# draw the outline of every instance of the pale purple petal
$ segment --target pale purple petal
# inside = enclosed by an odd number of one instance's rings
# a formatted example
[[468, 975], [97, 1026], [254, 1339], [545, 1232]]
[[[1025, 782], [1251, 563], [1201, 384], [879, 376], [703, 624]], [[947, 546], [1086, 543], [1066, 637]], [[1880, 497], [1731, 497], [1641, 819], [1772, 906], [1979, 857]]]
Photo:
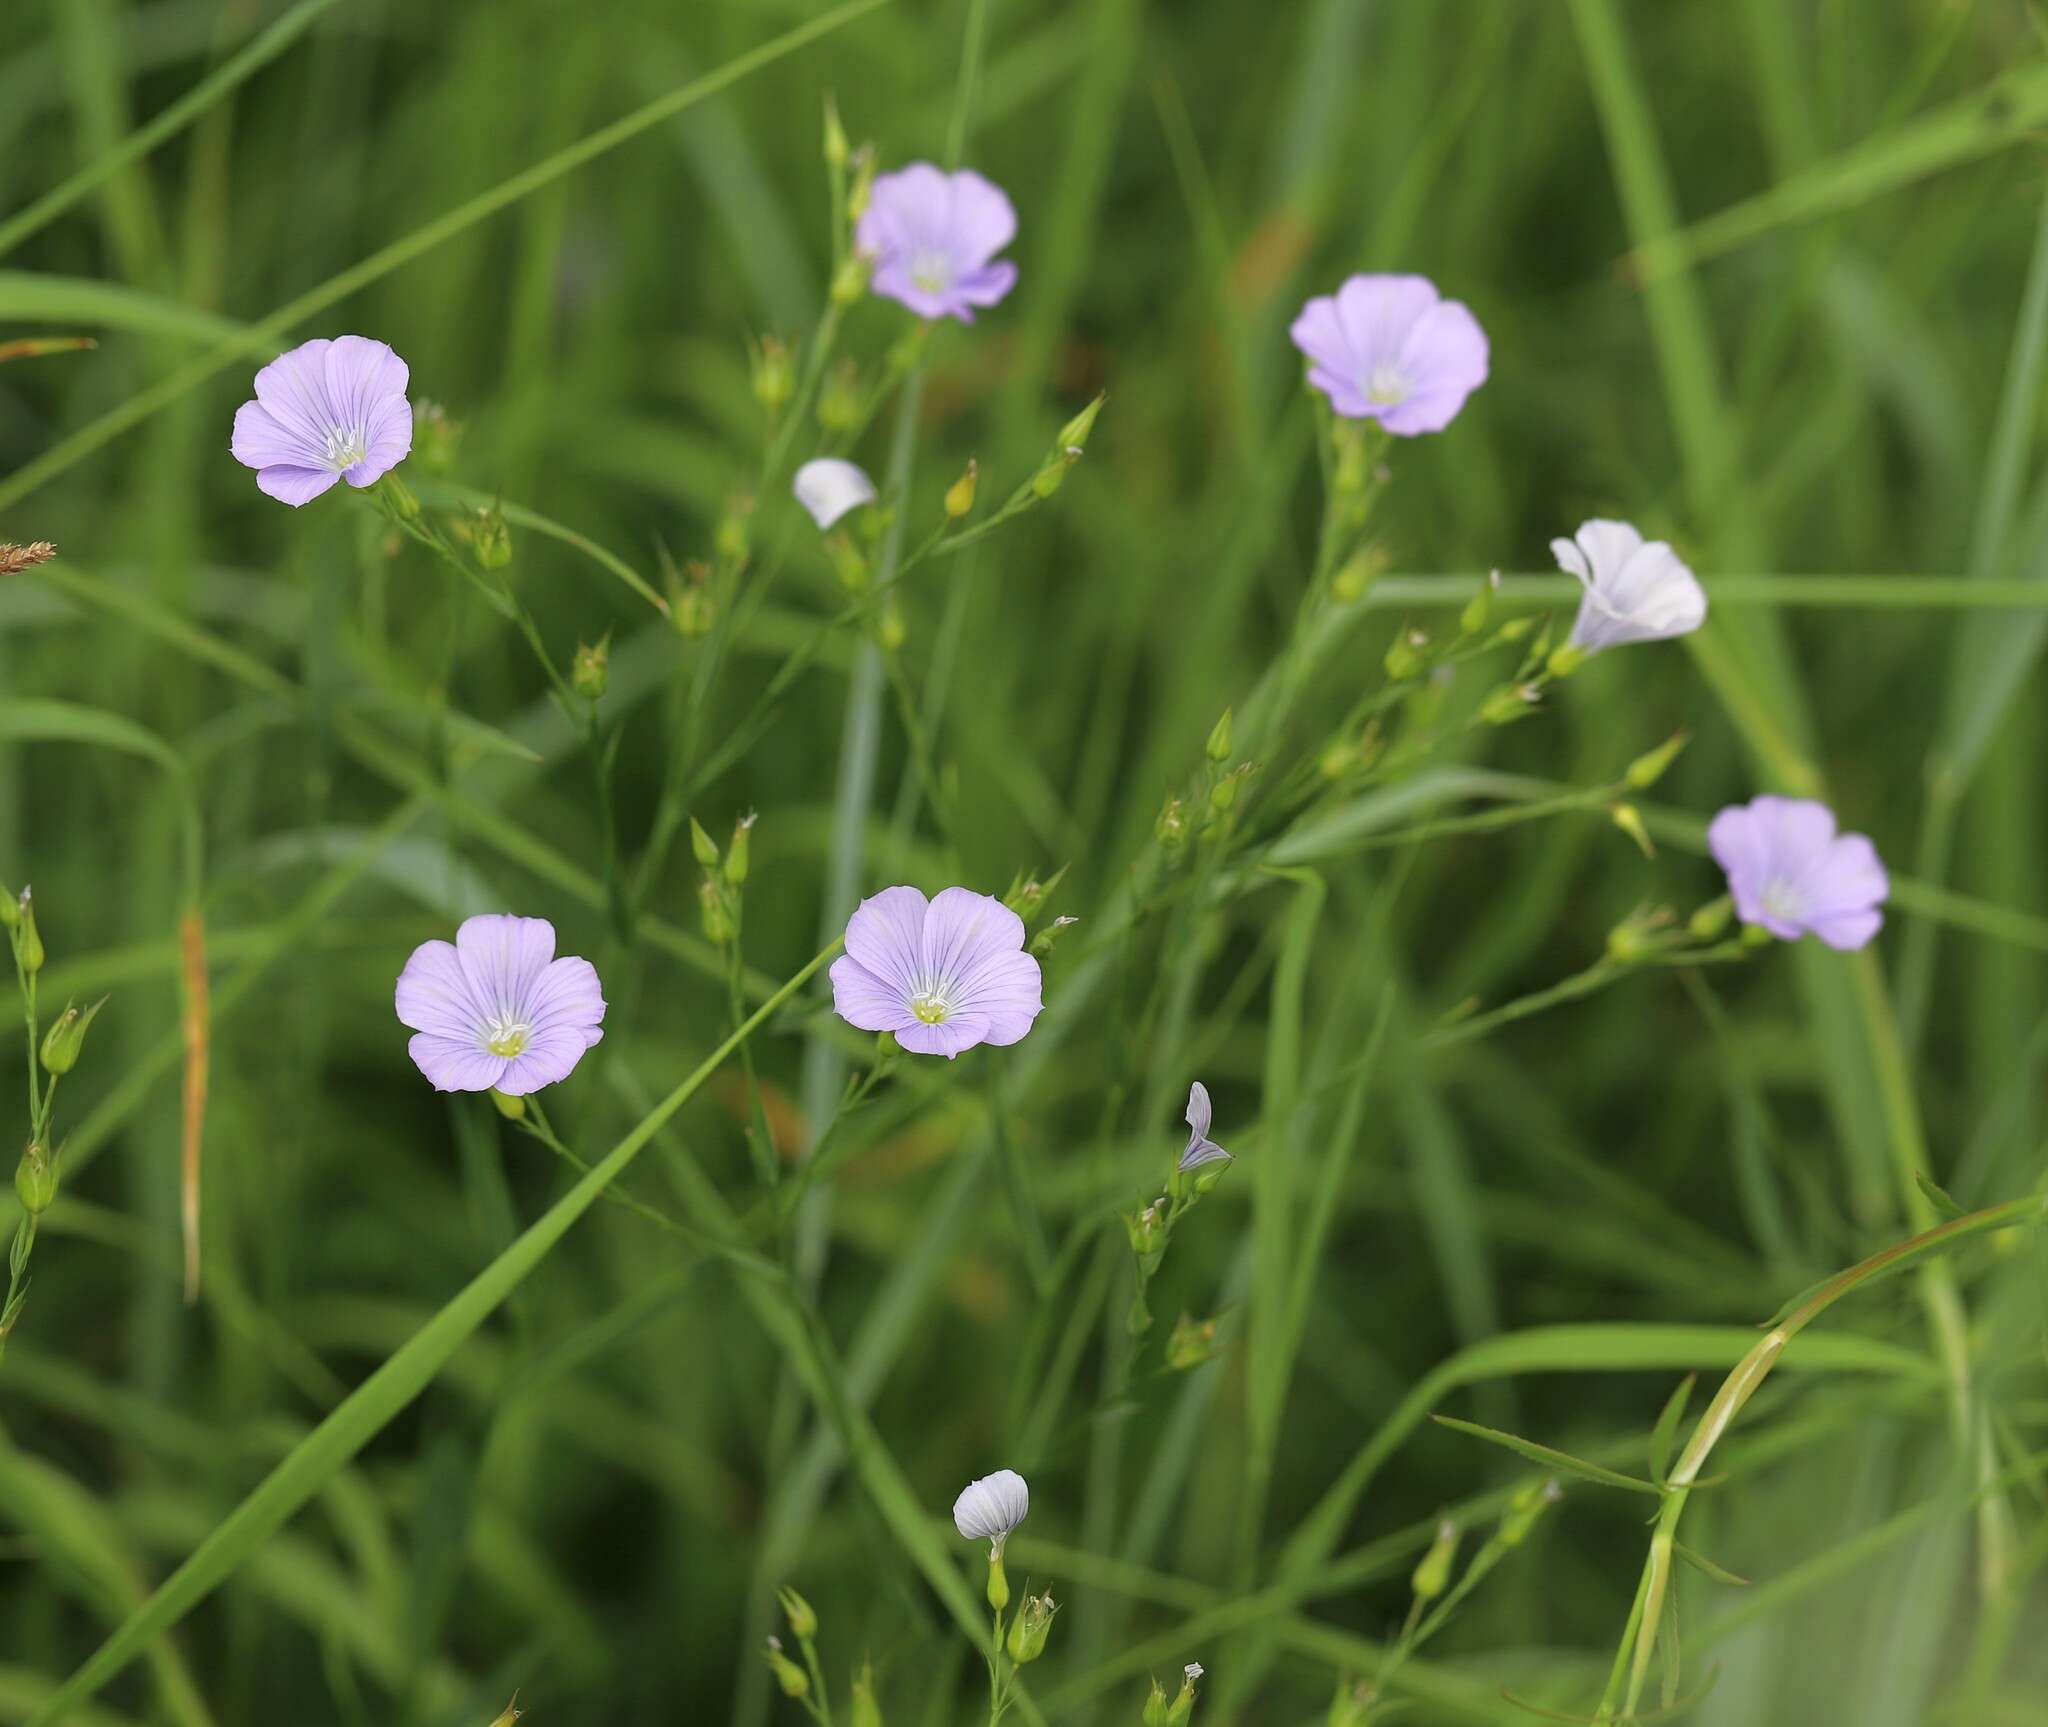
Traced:
[[974, 170], [962, 169], [950, 176], [947, 230], [962, 259], [981, 264], [994, 257], [1015, 238], [1019, 222], [1011, 199], [996, 185]]
[[1023, 1477], [1013, 1470], [1004, 1469], [970, 1482], [957, 1497], [953, 1507], [954, 1525], [964, 1540], [988, 1540], [998, 1545], [1025, 1520], [1029, 1509], [1029, 1489]]
[[1718, 812], [1708, 830], [1709, 848], [1726, 875], [1739, 918], [1790, 941], [1810, 932], [1832, 947], [1854, 950], [1868, 943], [1883, 923], [1879, 908], [1889, 896], [1890, 881], [1871, 841], [1862, 834], [1838, 834], [1834, 813], [1818, 802], [1765, 795]]
[[1393, 435], [1411, 436], [1443, 430], [1488, 375], [1489, 349], [1482, 327], [1463, 303], [1442, 300], [1432, 282], [1414, 275], [1355, 275], [1335, 295], [1310, 298], [1290, 328], [1291, 337], [1310, 362], [1308, 382], [1328, 397], [1335, 412], [1344, 417], [1377, 419]]
[[465, 920], [457, 932], [456, 944], [463, 970], [478, 1005], [487, 1012], [522, 1018], [530, 990], [553, 958], [556, 938], [552, 924], [544, 919], [485, 913]]
[[496, 1089], [513, 1096], [525, 1095], [565, 1079], [602, 1033], [572, 1026], [557, 1026], [537, 1031], [526, 1047], [506, 1064], [501, 1078], [495, 1081]]
[[231, 453], [242, 465], [258, 469], [280, 466], [314, 467], [324, 458], [324, 445], [317, 445], [277, 419], [260, 401], [249, 401], [237, 409], [231, 440]]
[[925, 916], [920, 945], [920, 977], [964, 984], [985, 959], [1022, 948], [1026, 929], [1020, 916], [996, 898], [963, 887], [950, 887], [933, 898]]
[[1005, 193], [971, 169], [949, 175], [921, 162], [876, 179], [856, 232], [856, 245], [872, 262], [871, 288], [876, 294], [896, 300], [928, 320], [950, 316], [972, 323], [973, 307], [994, 305], [1010, 291], [1017, 277], [1014, 264], [993, 262], [994, 255], [1016, 235], [1016, 213]]
[[863, 901], [850, 918], [845, 935], [846, 952], [879, 981], [897, 992], [906, 1003], [916, 991], [919, 972], [922, 934], [928, 902], [918, 888], [895, 885]]
[[1569, 641], [1589, 653], [1624, 643], [1667, 639], [1695, 631], [1705, 620], [1708, 605], [1703, 587], [1669, 545], [1661, 541], [1645, 542], [1636, 528], [1625, 522], [1597, 519], [1583, 523], [1572, 541], [1554, 540], [1551, 548], [1560, 566], [1580, 579], [1584, 593]]
[[431, 940], [414, 949], [395, 985], [395, 1011], [401, 1023], [414, 1030], [458, 1037], [471, 1035], [483, 1017], [463, 971], [456, 948], [446, 941]]
[[1191, 1142], [1208, 1137], [1213, 1118], [1211, 1099], [1206, 1087], [1197, 1080], [1191, 1086], [1185, 1117], [1191, 1133]]
[[435, 1088], [442, 1091], [481, 1091], [498, 1087], [510, 1063], [472, 1041], [422, 1031], [409, 1040], [408, 1051], [415, 1064]]
[[958, 997], [960, 1013], [986, 1020], [988, 1028], [980, 1040], [1004, 1047], [1022, 1040], [1043, 1008], [1041, 968], [1037, 959], [1024, 951], [986, 955], [962, 980]]
[[524, 1019], [538, 1032], [561, 1029], [574, 1030], [590, 1046], [599, 1041], [607, 1004], [594, 966], [586, 959], [566, 955], [549, 963], [530, 987], [524, 1000]]
[[385, 343], [353, 335], [308, 341], [266, 365], [254, 377], [255, 400], [238, 409], [230, 451], [243, 464], [257, 469], [259, 488], [287, 503], [302, 505], [343, 477], [354, 487], [370, 486], [410, 453], [413, 417], [405, 395], [410, 373], [406, 363]]
[[938, 1023], [926, 1023], [913, 1017], [910, 1024], [895, 1031], [894, 1035], [902, 1048], [913, 1053], [944, 1056], [951, 1059], [990, 1039], [991, 1022], [978, 1015], [956, 1012]]
[[260, 469], [256, 483], [265, 494], [294, 507], [300, 507], [329, 490], [342, 476], [338, 471], [326, 468], [311, 468], [278, 465]]
[[920, 1023], [909, 1005], [906, 991], [882, 979], [851, 956], [841, 955], [830, 968], [835, 1013], [859, 1030], [875, 1032], [901, 1032]]
[[798, 503], [809, 513], [821, 531], [829, 529], [850, 511], [875, 501], [878, 492], [868, 474], [854, 463], [839, 458], [817, 458], [798, 467], [791, 489]]

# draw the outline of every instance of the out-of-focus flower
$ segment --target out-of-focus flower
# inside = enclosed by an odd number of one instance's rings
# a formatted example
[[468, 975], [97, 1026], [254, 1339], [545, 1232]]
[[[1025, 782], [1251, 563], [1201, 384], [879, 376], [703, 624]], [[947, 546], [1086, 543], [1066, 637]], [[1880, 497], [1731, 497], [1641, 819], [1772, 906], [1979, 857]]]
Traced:
[[975, 308], [994, 306], [1008, 294], [1018, 277], [1015, 263], [994, 257], [1014, 238], [1018, 224], [1013, 206], [1001, 189], [970, 169], [947, 174], [928, 163], [918, 163], [874, 180], [871, 198], [856, 227], [856, 246], [873, 263], [872, 290], [931, 320], [949, 316], [973, 323]]
[[556, 932], [548, 920], [495, 914], [468, 918], [460, 927], [454, 944], [433, 940], [416, 948], [396, 982], [396, 1016], [417, 1034], [409, 1042], [409, 1055], [436, 1089], [446, 1091], [497, 1091], [516, 1098], [567, 1078], [587, 1049], [599, 1041], [606, 1007], [597, 974], [587, 959], [554, 956]]
[[306, 341], [261, 369], [254, 378], [255, 398], [237, 410], [230, 448], [236, 460], [256, 471], [260, 490], [297, 508], [344, 479], [355, 488], [369, 487], [407, 456], [413, 443], [413, 414], [406, 396], [409, 367], [387, 344], [357, 335]]
[[986, 1477], [974, 1479], [957, 1497], [952, 1511], [957, 1531], [965, 1539], [990, 1541], [992, 1557], [999, 1555], [1009, 1534], [1025, 1519], [1029, 1508], [1029, 1489], [1022, 1475], [1006, 1468]]
[[805, 463], [796, 472], [792, 488], [795, 497], [822, 530], [828, 529], [849, 512], [876, 499], [877, 491], [870, 477], [854, 463], [839, 458], [819, 458]]
[[1217, 1161], [1230, 1162], [1233, 1155], [1208, 1137], [1212, 1119], [1211, 1101], [1205, 1086], [1199, 1080], [1191, 1086], [1185, 1119], [1190, 1129], [1189, 1144], [1176, 1165], [1179, 1171], [1186, 1172]]
[[1310, 359], [1308, 382], [1326, 395], [1339, 416], [1376, 419], [1388, 432], [1402, 437], [1441, 431], [1458, 414], [1469, 394], [1487, 379], [1489, 352], [1486, 336], [1470, 310], [1460, 302], [1443, 300], [1433, 282], [1414, 275], [1353, 275], [1333, 295], [1310, 298], [1290, 329], [1294, 344]]
[[1835, 814], [1820, 802], [1762, 795], [1745, 805], [1721, 810], [1708, 829], [1709, 848], [1727, 876], [1737, 913], [1744, 923], [1760, 926], [1781, 939], [1795, 940], [1809, 932], [1836, 949], [1861, 949], [1875, 936], [1883, 920], [1879, 908], [1889, 897], [1889, 877], [1868, 836], [1838, 833]]
[[1020, 917], [995, 898], [960, 887], [947, 888], [929, 901], [914, 887], [896, 885], [862, 902], [846, 926], [846, 952], [831, 967], [835, 1012], [860, 1030], [893, 1033], [906, 1051], [954, 1057], [979, 1044], [1009, 1045], [1024, 1037], [1042, 1008], [1042, 975], [1038, 961], [1023, 950], [1026, 929]]
[[1708, 603], [1700, 583], [1667, 543], [1645, 542], [1636, 527], [1624, 522], [1596, 519], [1583, 523], [1573, 538], [1552, 540], [1551, 549], [1560, 568], [1577, 577], [1585, 590], [1568, 645], [1588, 653], [1619, 644], [1681, 636], [1699, 628], [1705, 619]]

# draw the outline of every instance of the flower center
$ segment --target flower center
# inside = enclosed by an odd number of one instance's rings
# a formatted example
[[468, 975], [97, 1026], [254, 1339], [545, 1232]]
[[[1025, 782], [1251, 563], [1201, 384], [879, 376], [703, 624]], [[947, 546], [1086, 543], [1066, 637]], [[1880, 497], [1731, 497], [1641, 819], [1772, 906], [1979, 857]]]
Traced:
[[509, 1059], [518, 1057], [528, 1045], [532, 1034], [531, 1026], [505, 1012], [486, 1021], [481, 1029], [484, 1048], [494, 1055]]
[[1368, 401], [1379, 406], [1394, 406], [1406, 401], [1412, 389], [1409, 379], [1392, 364], [1382, 363], [1373, 367], [1366, 381], [1365, 392]]
[[340, 471], [356, 465], [364, 460], [367, 454], [366, 437], [362, 426], [328, 428], [326, 435], [326, 458], [328, 465]]
[[944, 1023], [953, 1011], [953, 1005], [944, 993], [937, 987], [928, 987], [913, 995], [909, 1004], [914, 1014], [922, 1023], [933, 1025]]
[[942, 252], [927, 250], [915, 253], [911, 259], [909, 272], [914, 285], [923, 292], [936, 295], [945, 293], [950, 288], [953, 272], [952, 259]]
[[1762, 909], [1771, 917], [1784, 922], [1796, 922], [1804, 916], [1806, 909], [1805, 897], [1794, 884], [1783, 880], [1774, 880], [1766, 884], [1761, 896]]

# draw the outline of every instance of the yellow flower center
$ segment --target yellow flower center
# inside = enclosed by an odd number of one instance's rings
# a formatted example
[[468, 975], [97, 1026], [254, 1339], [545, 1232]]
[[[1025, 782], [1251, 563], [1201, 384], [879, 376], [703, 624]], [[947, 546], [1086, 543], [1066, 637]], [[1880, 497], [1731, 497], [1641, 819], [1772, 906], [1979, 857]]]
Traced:
[[487, 1022], [484, 1028], [484, 1046], [489, 1053], [508, 1059], [517, 1057], [527, 1047], [531, 1037], [531, 1026], [507, 1016], [500, 1016]]
[[952, 1010], [950, 1002], [937, 992], [924, 992], [912, 997], [910, 1004], [913, 1012], [922, 1023], [936, 1025], [946, 1021]]

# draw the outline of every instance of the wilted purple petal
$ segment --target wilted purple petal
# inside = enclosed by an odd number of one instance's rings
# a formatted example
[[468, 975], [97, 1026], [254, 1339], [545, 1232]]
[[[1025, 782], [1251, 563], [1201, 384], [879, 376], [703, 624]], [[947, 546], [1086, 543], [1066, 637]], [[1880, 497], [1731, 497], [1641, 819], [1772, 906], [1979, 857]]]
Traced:
[[1860, 834], [1838, 835], [1832, 811], [1818, 802], [1763, 795], [1744, 806], [1731, 806], [1718, 813], [1708, 830], [1709, 848], [1726, 874], [1739, 918], [1790, 941], [1810, 932], [1830, 946], [1849, 950], [1867, 945], [1882, 924], [1881, 906], [1889, 896], [1889, 878], [1870, 839]]
[[1192, 1084], [1185, 1118], [1190, 1130], [1189, 1143], [1175, 1166], [1181, 1172], [1190, 1171], [1211, 1163], [1232, 1161], [1232, 1154], [1208, 1137], [1212, 1119], [1211, 1100], [1205, 1087], [1199, 1081]]
[[1390, 433], [1407, 437], [1444, 429], [1488, 375], [1489, 349], [1483, 330], [1463, 303], [1442, 300], [1433, 283], [1414, 275], [1355, 275], [1334, 295], [1309, 299], [1291, 328], [1292, 339], [1310, 362], [1308, 382], [1327, 396], [1339, 416], [1377, 419]]

